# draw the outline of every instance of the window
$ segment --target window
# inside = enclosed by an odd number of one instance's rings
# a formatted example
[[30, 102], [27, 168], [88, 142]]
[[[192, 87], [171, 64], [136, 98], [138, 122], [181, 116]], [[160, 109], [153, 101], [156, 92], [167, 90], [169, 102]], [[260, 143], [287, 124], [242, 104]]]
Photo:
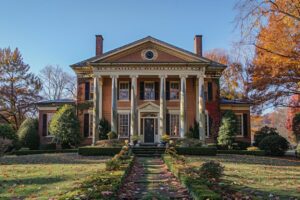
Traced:
[[154, 82], [145, 82], [144, 89], [144, 99], [147, 100], [154, 100], [155, 98], [155, 86]]
[[236, 114], [237, 121], [236, 126], [237, 124], [237, 136], [243, 136], [243, 115], [241, 114]]
[[119, 85], [119, 100], [129, 100], [129, 82], [120, 82]]
[[179, 136], [179, 115], [177, 114], [170, 114], [170, 136]]
[[118, 119], [119, 125], [118, 130], [120, 137], [127, 137], [129, 136], [129, 132], [130, 128], [129, 130], [130, 125], [129, 127], [130, 115], [128, 114], [119, 114], [119, 121]]
[[93, 133], [93, 114], [89, 114], [89, 132], [88, 137], [92, 137]]
[[170, 82], [170, 100], [178, 100], [179, 98], [179, 82]]

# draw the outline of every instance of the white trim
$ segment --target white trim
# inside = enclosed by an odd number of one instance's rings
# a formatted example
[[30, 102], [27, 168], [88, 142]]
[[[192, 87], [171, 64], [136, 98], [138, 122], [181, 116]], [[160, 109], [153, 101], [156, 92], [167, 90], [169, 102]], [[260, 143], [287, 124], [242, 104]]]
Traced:
[[47, 107], [37, 107], [39, 111], [56, 111], [58, 108], [58, 106], [49, 107], [51, 106]]

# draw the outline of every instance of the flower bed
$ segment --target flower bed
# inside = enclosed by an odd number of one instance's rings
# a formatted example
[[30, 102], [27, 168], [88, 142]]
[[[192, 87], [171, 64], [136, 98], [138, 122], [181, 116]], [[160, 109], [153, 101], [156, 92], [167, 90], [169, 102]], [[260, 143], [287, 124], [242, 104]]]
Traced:
[[195, 200], [206, 200], [204, 199], [216, 200], [221, 199], [221, 196], [210, 189], [208, 187], [201, 179], [198, 179], [188, 173], [188, 171], [187, 167], [183, 164], [178, 164], [172, 157], [168, 155], [164, 155], [162, 158], [170, 170], [180, 181], [189, 191], [192, 196]]

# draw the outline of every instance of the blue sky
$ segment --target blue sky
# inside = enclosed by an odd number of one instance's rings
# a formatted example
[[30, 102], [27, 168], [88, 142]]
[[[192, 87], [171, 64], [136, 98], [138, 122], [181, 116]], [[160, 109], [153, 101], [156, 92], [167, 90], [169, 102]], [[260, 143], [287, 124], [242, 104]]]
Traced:
[[236, 0], [154, 0], [150, 1], [142, 0], [43, 0], [0, 0], [1, 9], [0, 26], [0, 48], [10, 47], [14, 48], [18, 47], [23, 55], [25, 62], [29, 64], [33, 72], [37, 73], [46, 65], [50, 64], [54, 65], [58, 64], [71, 73], [69, 65], [90, 57], [95, 55], [95, 34], [102, 34], [104, 38], [104, 51], [107, 51], [149, 35], [182, 48], [193, 51], [193, 39], [195, 34], [203, 34], [204, 51], [210, 50], [214, 48], [220, 48], [229, 49], [237, 35], [234, 29], [234, 23], [235, 11], [233, 10]]

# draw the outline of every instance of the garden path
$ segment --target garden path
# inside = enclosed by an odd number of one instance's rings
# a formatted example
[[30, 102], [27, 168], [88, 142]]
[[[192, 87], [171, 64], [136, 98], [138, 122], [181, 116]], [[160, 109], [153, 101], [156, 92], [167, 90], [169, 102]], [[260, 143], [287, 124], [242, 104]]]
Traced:
[[187, 189], [183, 187], [177, 179], [168, 169], [161, 158], [153, 157], [137, 157], [131, 171], [119, 191], [118, 199], [150, 199], [154, 198], [159, 199], [192, 199], [189, 195]]

